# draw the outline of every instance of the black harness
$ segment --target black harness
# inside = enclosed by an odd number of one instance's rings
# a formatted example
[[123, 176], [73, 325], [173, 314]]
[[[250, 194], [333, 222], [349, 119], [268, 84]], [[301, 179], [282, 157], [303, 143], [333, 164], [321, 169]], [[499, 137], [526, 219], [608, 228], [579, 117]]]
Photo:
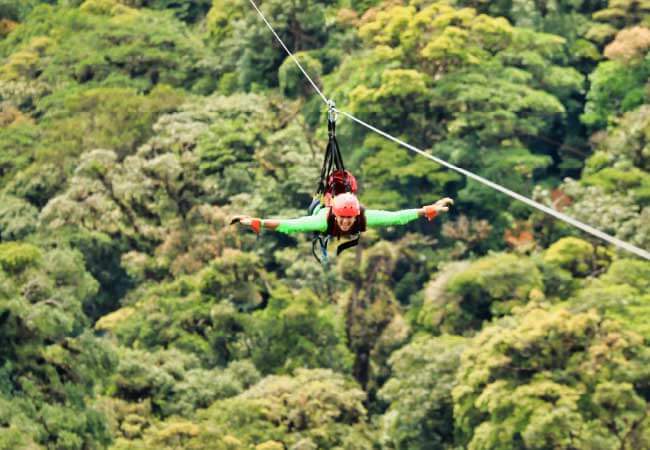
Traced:
[[[308, 209], [308, 214], [313, 215], [319, 207], [325, 207], [321, 201], [322, 196], [327, 192], [335, 194], [352, 191], [351, 187], [343, 176], [343, 186], [331, 186], [328, 181], [334, 172], [346, 173], [341, 153], [335, 133], [336, 127], [336, 118], [333, 101], [331, 102], [328, 117], [328, 142], [326, 148], [324, 160], [321, 170], [320, 179], [317, 187], [316, 194]], [[328, 211], [327, 224], [327, 229], [325, 233], [315, 233], [312, 240], [312, 252], [317, 261], [324, 265], [329, 264], [327, 248], [329, 241], [332, 237], [353, 236], [351, 239], [337, 246], [337, 256], [343, 251], [358, 245], [361, 233], [366, 231], [366, 224], [365, 211], [362, 206], [360, 215], [351, 229], [344, 233], [338, 227], [334, 214]], [[320, 244], [321, 258], [317, 253], [316, 246]]]

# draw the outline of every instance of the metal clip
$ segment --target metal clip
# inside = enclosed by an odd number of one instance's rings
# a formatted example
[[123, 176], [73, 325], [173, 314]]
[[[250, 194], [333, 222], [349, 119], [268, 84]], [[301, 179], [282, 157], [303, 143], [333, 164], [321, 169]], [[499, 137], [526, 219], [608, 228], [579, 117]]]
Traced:
[[336, 106], [334, 101], [330, 99], [327, 103], [328, 105], [328, 120], [333, 123], [335, 123], [337, 118]]

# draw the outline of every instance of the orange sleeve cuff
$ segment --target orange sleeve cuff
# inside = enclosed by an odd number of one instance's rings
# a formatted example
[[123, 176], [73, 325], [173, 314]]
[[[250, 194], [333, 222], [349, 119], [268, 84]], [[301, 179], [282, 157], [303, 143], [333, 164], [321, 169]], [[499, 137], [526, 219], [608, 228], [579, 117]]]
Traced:
[[259, 234], [261, 230], [262, 222], [261, 220], [257, 218], [253, 218], [251, 221], [251, 227], [254, 231], [255, 233]]
[[433, 220], [437, 215], [438, 214], [436, 208], [432, 205], [428, 205], [423, 208], [425, 213], [425, 215], [429, 221]]

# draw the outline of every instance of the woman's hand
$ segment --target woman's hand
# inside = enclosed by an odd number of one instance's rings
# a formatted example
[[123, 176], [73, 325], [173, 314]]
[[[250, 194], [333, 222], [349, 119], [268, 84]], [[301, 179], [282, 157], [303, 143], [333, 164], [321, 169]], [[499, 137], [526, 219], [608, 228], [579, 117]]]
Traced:
[[250, 226], [253, 219], [249, 216], [243, 215], [236, 215], [231, 218], [230, 224], [234, 224], [239, 223], [245, 226]]
[[453, 199], [447, 197], [439, 200], [431, 206], [435, 207], [438, 212], [448, 212], [451, 205], [453, 205]]
[[421, 209], [421, 213], [430, 221], [434, 218], [441, 212], [448, 212], [450, 207], [455, 202], [450, 198], [446, 197], [439, 200], [433, 204], [425, 206]]
[[230, 222], [232, 224], [238, 223], [242, 225], [251, 227], [255, 233], [259, 234], [261, 230], [264, 225], [264, 223], [261, 219], [243, 215], [237, 215], [233, 216]]

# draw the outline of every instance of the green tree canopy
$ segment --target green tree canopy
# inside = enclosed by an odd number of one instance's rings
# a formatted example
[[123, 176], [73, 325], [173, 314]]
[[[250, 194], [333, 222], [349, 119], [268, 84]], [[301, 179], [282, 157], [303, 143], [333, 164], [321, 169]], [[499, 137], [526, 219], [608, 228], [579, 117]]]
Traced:
[[510, 313], [515, 307], [524, 305], [531, 299], [539, 299], [544, 297], [543, 277], [535, 262], [529, 258], [508, 254], [496, 254], [470, 262], [458, 262], [449, 264], [430, 281], [424, 293], [424, 303], [417, 320], [428, 329], [438, 332], [458, 334], [469, 333], [473, 330], [479, 330], [484, 324], [494, 318]]
[[390, 406], [381, 419], [382, 430], [381, 441], [384, 448], [421, 448], [434, 447], [442, 449], [454, 449], [453, 402], [451, 392], [456, 382], [456, 373], [460, 364], [460, 357], [465, 347], [465, 339], [452, 336], [433, 337], [429, 336], [419, 336], [406, 346], [393, 353], [390, 359], [392, 376], [379, 392], [379, 397], [388, 402]]
[[0, 244], [0, 405], [0, 443], [4, 448], [33, 445], [77, 449], [107, 445], [111, 439], [105, 418], [98, 412], [88, 406], [87, 397], [93, 395], [95, 387], [113, 371], [117, 361], [109, 345], [88, 331], [88, 318], [83, 314], [83, 304], [98, 290], [98, 284], [85, 269], [80, 253], [66, 248], [42, 247], [17, 241]]
[[565, 309], [549, 309], [532, 306], [518, 316], [501, 320], [480, 333], [463, 355], [456, 386], [453, 390], [455, 422], [468, 449], [543, 448], [555, 447], [598, 448], [646, 448], [649, 444], [648, 439], [646, 386], [648, 382], [647, 362], [649, 354], [639, 335], [622, 330], [620, 324], [604, 319], [594, 311], [572, 314]]

